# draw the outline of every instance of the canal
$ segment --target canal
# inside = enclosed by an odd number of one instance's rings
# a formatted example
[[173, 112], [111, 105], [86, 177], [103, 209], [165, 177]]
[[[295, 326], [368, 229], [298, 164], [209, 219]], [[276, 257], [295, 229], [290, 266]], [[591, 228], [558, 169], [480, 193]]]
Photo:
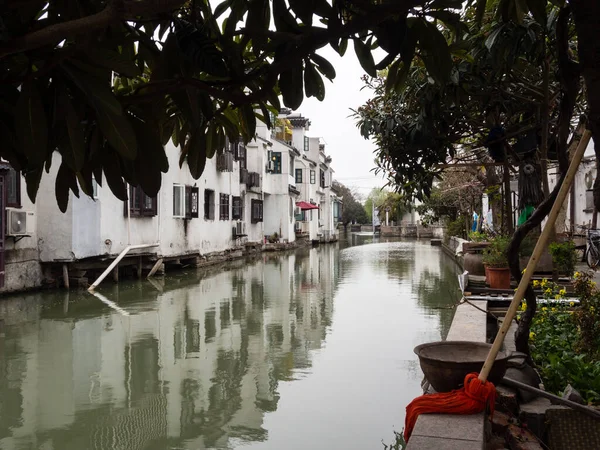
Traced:
[[21, 450], [264, 449], [382, 449], [403, 427], [405, 405], [420, 393], [421, 374], [413, 348], [419, 343], [438, 340], [446, 335], [459, 294], [455, 263], [427, 241], [380, 241], [370, 236], [354, 235], [347, 241], [282, 255], [265, 254], [253, 263], [240, 261], [208, 270], [190, 269], [147, 282], [106, 283], [99, 288], [102, 300], [84, 292], [48, 291], [0, 299], [0, 449]]

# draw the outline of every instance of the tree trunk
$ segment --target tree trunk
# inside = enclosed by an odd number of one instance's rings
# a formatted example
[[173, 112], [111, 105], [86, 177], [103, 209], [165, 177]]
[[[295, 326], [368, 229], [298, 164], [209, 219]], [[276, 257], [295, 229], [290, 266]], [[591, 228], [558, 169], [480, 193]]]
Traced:
[[600, 2], [587, 0], [569, 0], [572, 9], [578, 40], [578, 53], [583, 77], [585, 82], [589, 111], [588, 124], [593, 136], [596, 158], [596, 167], [597, 171], [593, 187], [595, 208], [600, 211], [600, 178], [598, 174], [600, 167], [600, 40], [598, 30], [598, 19], [600, 15]]

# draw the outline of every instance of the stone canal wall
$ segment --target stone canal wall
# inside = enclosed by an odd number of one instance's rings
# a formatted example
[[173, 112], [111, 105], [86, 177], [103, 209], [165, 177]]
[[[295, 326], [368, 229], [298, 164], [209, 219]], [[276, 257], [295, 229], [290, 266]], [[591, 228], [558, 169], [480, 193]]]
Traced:
[[402, 237], [425, 238], [438, 238], [440, 239], [444, 237], [445, 227], [439, 226], [426, 226], [414, 224], [404, 224], [406, 225], [394, 226], [389, 226], [381, 225], [381, 237]]

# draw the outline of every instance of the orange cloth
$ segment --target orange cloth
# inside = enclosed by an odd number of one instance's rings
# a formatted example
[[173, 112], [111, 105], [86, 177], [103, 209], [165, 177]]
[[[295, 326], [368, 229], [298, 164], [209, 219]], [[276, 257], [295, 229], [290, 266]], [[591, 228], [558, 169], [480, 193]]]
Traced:
[[450, 392], [425, 395], [416, 398], [406, 407], [406, 416], [404, 434], [405, 441], [408, 442], [413, 430], [419, 415], [427, 413], [450, 414], [460, 414], [462, 415], [473, 414], [483, 411], [488, 403], [490, 407], [491, 414], [493, 415], [496, 396], [495, 386], [491, 382], [487, 381], [483, 382], [478, 379], [478, 373], [470, 373], [465, 378], [464, 387]]

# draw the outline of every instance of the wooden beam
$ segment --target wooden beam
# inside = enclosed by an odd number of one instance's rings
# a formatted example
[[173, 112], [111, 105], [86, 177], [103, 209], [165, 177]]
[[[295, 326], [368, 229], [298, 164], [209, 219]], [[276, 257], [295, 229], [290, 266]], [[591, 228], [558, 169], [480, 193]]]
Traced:
[[161, 257], [155, 264], [149, 273], [147, 277], [147, 278], [151, 278], [159, 269], [162, 265], [163, 264], [163, 260]]
[[63, 264], [62, 267], [63, 275], [63, 279], [64, 285], [66, 289], [69, 289], [70, 285], [69, 284], [69, 277], [68, 268], [67, 264]]

